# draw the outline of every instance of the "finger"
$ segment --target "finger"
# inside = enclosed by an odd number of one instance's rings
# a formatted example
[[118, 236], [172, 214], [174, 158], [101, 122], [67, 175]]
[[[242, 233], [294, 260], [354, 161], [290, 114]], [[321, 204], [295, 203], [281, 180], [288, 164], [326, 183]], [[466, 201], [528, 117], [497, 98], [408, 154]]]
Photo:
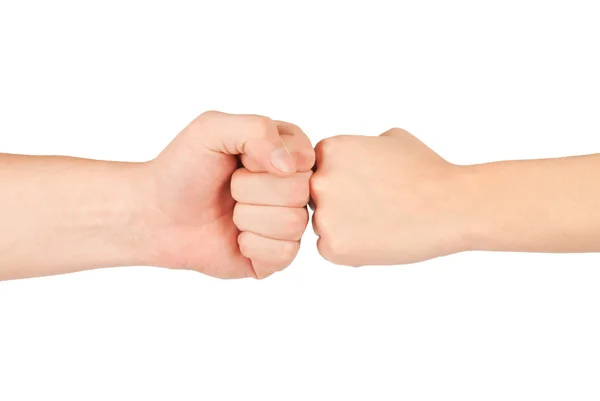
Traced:
[[303, 207], [307, 205], [309, 198], [309, 179], [313, 172], [297, 173], [289, 177], [278, 177], [265, 173], [253, 173], [244, 168], [235, 171], [232, 177], [231, 184], [231, 192], [232, 196], [237, 202], [246, 204], [270, 206]]
[[308, 213], [306, 208], [296, 208], [272, 206], [260, 206], [237, 203], [234, 210], [233, 219], [234, 223], [240, 231], [246, 231], [255, 233], [268, 238], [281, 240], [296, 241], [301, 240], [308, 223]]
[[267, 238], [251, 232], [242, 232], [238, 238], [239, 247], [242, 254], [251, 260], [257, 278], [264, 278], [289, 266], [297, 255], [300, 245], [299, 241], [284, 241]]
[[281, 176], [287, 176], [297, 171], [296, 161], [284, 144], [278, 130], [277, 124], [272, 120], [266, 117], [255, 115], [239, 115], [229, 114], [213, 111], [202, 114], [191, 123], [196, 129], [190, 131], [201, 132], [200, 139], [204, 148], [219, 153], [233, 155], [239, 155], [258, 171], [262, 171]]
[[[302, 172], [311, 170], [315, 162], [315, 153], [309, 138], [298, 126], [290, 123], [279, 121], [275, 121], [280, 136], [286, 148], [295, 160], [297, 171]], [[249, 170], [253, 172], [265, 172], [261, 165], [251, 158], [243, 155], [241, 159], [244, 166]]]

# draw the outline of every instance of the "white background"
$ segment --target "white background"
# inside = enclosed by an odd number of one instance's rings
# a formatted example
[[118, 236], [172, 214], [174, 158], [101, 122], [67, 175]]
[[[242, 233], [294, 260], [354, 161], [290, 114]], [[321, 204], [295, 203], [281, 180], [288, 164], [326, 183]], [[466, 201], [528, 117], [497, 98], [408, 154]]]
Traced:
[[[298, 123], [314, 141], [336, 134], [376, 135], [394, 126], [405, 127], [453, 163], [465, 163], [600, 152], [600, 15], [592, 2], [427, 2], [259, 2], [255, 1], [140, 2], [0, 1], [0, 6], [0, 151], [7, 153], [58, 154], [113, 160], [143, 161], [152, 158], [196, 115], [207, 109], [261, 114]], [[55, 277], [0, 283], [0, 400], [393, 400], [596, 400], [600, 398], [600, 256], [466, 253], [411, 266], [350, 268], [333, 266], [319, 257], [309, 229], [299, 258], [289, 269], [264, 281], [220, 281], [192, 272], [179, 272], [143, 267], [108, 269]]]

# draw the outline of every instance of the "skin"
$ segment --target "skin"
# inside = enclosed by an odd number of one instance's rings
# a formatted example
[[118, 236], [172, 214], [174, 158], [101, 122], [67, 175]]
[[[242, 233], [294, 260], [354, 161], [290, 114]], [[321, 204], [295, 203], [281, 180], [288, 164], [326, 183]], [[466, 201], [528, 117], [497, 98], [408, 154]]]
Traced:
[[0, 222], [0, 279], [35, 277], [110, 266], [143, 265], [195, 270], [219, 278], [266, 277], [287, 267], [296, 255], [309, 217], [305, 206], [312, 196], [313, 226], [319, 238], [317, 246], [322, 256], [333, 263], [352, 266], [413, 263], [468, 250], [547, 252], [600, 252], [600, 172], [600, 155], [541, 160], [501, 162], [462, 167], [446, 161], [405, 130], [393, 129], [378, 137], [340, 136], [320, 141], [315, 150], [299, 127], [260, 116], [206, 112], [190, 123], [156, 159], [146, 163], [118, 163], [59, 157], [39, 157], [0, 155]]
[[311, 142], [297, 126], [260, 116], [206, 112], [190, 123], [156, 159], [146, 163], [119, 163], [59, 157], [41, 157], [0, 155], [0, 222], [0, 280], [51, 275], [103, 267], [141, 265], [194, 270], [219, 278], [266, 277], [289, 266], [298, 251], [301, 236], [308, 222], [307, 208], [309, 182], [315, 157]]
[[340, 136], [322, 140], [316, 147], [317, 169], [310, 182], [314, 212], [313, 227], [319, 236], [318, 249], [322, 256], [333, 263], [352, 266], [414, 263], [437, 257], [470, 250], [541, 252], [600, 252], [600, 155], [541, 160], [499, 162], [472, 166], [460, 166], [449, 163], [405, 130], [393, 129], [378, 137]]

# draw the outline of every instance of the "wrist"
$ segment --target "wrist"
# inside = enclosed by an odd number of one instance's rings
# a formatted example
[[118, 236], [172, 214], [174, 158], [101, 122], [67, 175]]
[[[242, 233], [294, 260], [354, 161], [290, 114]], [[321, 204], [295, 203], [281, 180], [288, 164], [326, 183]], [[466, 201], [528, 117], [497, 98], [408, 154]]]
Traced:
[[[128, 229], [128, 236], [135, 239], [133, 248], [134, 252], [129, 254], [130, 259], [136, 261], [135, 265], [151, 266], [169, 268], [178, 268], [186, 265], [186, 238], [191, 235], [197, 236], [197, 232], [187, 215], [178, 216], [174, 220], [172, 213], [180, 210], [179, 203], [168, 195], [169, 191], [164, 189], [165, 181], [159, 178], [165, 175], [158, 171], [161, 167], [155, 161], [151, 161], [132, 166], [126, 179], [129, 183], [128, 185], [132, 190], [129, 213], [131, 223]], [[202, 243], [195, 243], [197, 247]]]
[[494, 199], [493, 195], [490, 195], [489, 180], [486, 179], [486, 172], [485, 165], [468, 165], [466, 166], [457, 166], [457, 191], [459, 199], [457, 229], [459, 240], [459, 246], [461, 251], [476, 251], [488, 249], [494, 218], [493, 213], [498, 212], [492, 203]]
[[156, 191], [149, 173], [149, 163], [110, 163], [109, 169], [106, 196], [99, 200], [105, 205], [100, 208], [106, 210], [103, 231], [108, 245], [113, 251], [114, 258], [108, 264], [115, 266], [155, 265], [153, 236], [158, 219], [154, 204]]
[[477, 223], [474, 218], [473, 211], [478, 189], [477, 175], [471, 166], [466, 166], [450, 164], [446, 172], [435, 185], [438, 189], [437, 225], [433, 235], [438, 237], [437, 256], [441, 256], [474, 250], [476, 246], [478, 233]]

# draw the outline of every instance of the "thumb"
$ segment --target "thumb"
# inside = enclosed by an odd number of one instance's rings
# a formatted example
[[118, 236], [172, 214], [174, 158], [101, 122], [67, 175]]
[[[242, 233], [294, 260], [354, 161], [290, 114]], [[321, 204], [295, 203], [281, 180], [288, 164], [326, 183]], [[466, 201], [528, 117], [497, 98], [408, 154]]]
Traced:
[[297, 171], [296, 160], [292, 155], [279, 134], [277, 124], [267, 117], [255, 115], [239, 115], [229, 114], [213, 111], [202, 113], [192, 124], [200, 133], [202, 144], [206, 149], [223, 154], [244, 156], [243, 160], [247, 168], [251, 166], [253, 172], [266, 172], [281, 176], [287, 176]]

